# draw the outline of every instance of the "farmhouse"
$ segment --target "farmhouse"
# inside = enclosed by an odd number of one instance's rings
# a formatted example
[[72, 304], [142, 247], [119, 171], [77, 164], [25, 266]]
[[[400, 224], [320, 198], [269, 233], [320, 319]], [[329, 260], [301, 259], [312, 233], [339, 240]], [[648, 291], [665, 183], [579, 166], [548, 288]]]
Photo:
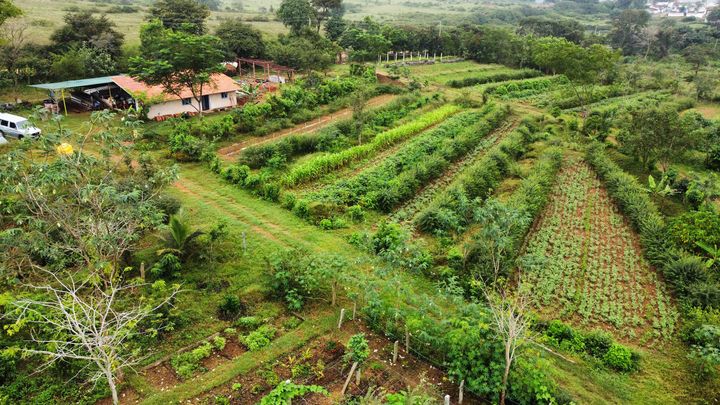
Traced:
[[153, 119], [169, 116], [174, 116], [186, 113], [191, 114], [201, 111], [209, 111], [220, 110], [237, 106], [240, 87], [233, 79], [223, 74], [216, 74], [211, 77], [211, 82], [202, 88], [202, 95], [199, 101], [194, 98], [189, 88], [177, 95], [169, 93], [161, 86], [150, 86], [126, 75], [120, 75], [33, 85], [33, 87], [49, 90], [49, 98], [45, 103], [46, 108], [56, 112], [63, 110], [66, 114], [69, 107], [74, 110], [85, 111], [107, 108], [118, 108], [123, 109], [133, 106], [137, 107], [144, 102], [148, 104], [148, 118]]
[[159, 117], [176, 115], [186, 113], [195, 113], [199, 111], [211, 111], [234, 107], [238, 104], [236, 92], [241, 89], [234, 80], [223, 74], [214, 74], [211, 79], [211, 83], [203, 87], [202, 96], [199, 101], [195, 99], [188, 88], [179, 95], [170, 94], [161, 86], [149, 86], [129, 76], [123, 75], [112, 77], [112, 81], [123, 90], [135, 98], [142, 96], [145, 100], [149, 100], [153, 103], [149, 106], [148, 118], [153, 119]]

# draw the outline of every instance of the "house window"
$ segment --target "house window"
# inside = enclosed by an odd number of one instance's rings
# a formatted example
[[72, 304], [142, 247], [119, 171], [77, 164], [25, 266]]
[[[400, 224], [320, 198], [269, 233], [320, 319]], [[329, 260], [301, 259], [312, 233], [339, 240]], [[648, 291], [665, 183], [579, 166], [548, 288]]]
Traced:
[[223, 92], [222, 94], [221, 92], [221, 97], [222, 99], [226, 99], [228, 98], [228, 94], [227, 92]]
[[182, 105], [190, 105], [191, 103], [191, 99], [189, 98], [185, 98], [183, 99], [182, 100]]

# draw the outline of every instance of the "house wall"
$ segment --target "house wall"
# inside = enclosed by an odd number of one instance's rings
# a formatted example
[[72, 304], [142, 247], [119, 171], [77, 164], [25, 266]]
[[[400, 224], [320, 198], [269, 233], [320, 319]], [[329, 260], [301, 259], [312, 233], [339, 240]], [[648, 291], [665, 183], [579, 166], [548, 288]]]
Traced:
[[[186, 113], [197, 113], [198, 111], [197, 107], [198, 105], [197, 101], [193, 99], [191, 104], [187, 105], [183, 105], [181, 100], [173, 100], [153, 105], [149, 108], [148, 117], [150, 120], [160, 116], [165, 116]], [[234, 107], [237, 103], [235, 90], [228, 92], [228, 98], [224, 99], [221, 97], [221, 93], [210, 94], [210, 109], [205, 111], [210, 111], [222, 108]]]

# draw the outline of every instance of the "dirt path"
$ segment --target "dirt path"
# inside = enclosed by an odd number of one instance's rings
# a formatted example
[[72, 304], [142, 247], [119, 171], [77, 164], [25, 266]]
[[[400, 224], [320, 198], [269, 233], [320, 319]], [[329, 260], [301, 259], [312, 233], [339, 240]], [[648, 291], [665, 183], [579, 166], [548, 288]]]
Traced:
[[[243, 150], [250, 146], [258, 145], [283, 138], [295, 134], [310, 131], [314, 131], [326, 127], [334, 121], [339, 119], [348, 118], [352, 115], [352, 108], [345, 108], [331, 114], [319, 117], [313, 120], [261, 137], [254, 137], [222, 148], [217, 152], [221, 159], [229, 160], [233, 158]], [[373, 98], [368, 101], [367, 107], [380, 107], [394, 100], [398, 96], [391, 94], [385, 94]]]

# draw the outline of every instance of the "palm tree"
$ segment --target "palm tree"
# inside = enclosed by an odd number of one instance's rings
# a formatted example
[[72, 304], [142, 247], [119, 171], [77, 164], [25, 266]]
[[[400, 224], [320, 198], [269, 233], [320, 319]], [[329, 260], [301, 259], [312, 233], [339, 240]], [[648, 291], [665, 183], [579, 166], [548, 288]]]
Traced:
[[716, 245], [711, 246], [703, 242], [697, 241], [696, 244], [699, 247], [707, 254], [708, 259], [705, 263], [705, 265], [708, 269], [712, 268], [715, 263], [720, 263], [720, 248]]
[[186, 253], [185, 251], [190, 242], [199, 236], [203, 234], [203, 232], [198, 230], [193, 232], [189, 224], [182, 222], [176, 215], [172, 215], [169, 221], [168, 228], [168, 233], [165, 238], [165, 248], [158, 250], [158, 256], [162, 256], [167, 253], [172, 253], [182, 257]]

